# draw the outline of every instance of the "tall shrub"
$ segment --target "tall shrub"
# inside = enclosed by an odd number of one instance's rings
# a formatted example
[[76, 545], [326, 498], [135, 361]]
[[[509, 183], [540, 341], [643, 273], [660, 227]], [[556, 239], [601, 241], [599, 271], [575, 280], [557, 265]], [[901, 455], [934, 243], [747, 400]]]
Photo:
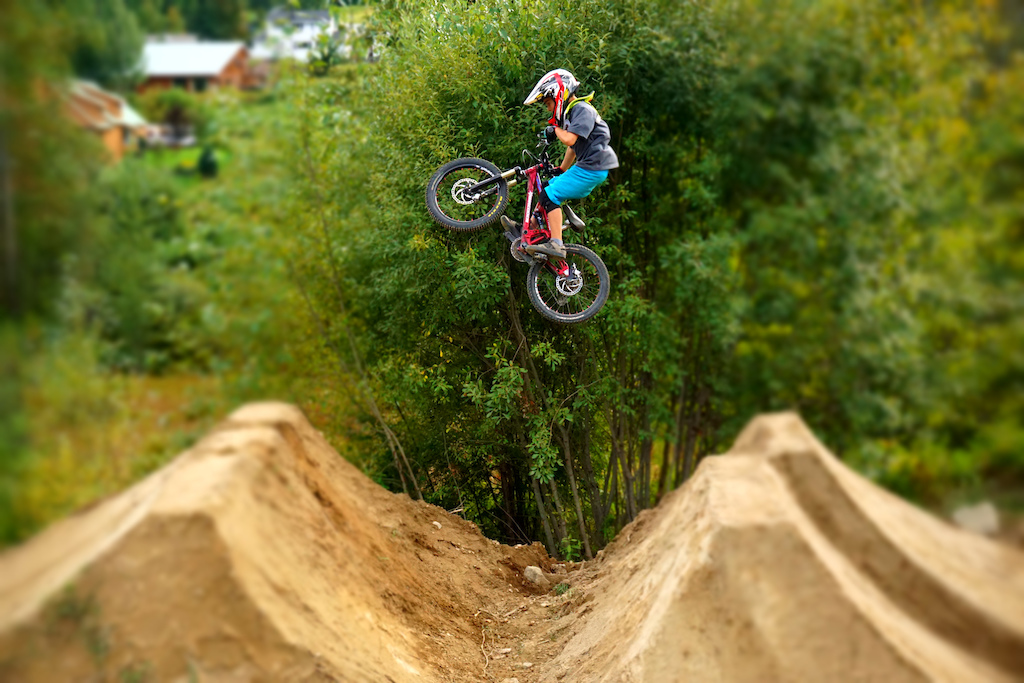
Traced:
[[[796, 408], [842, 453], [860, 458], [867, 446], [910, 445], [952, 395], [931, 341], [933, 322], [921, 306], [923, 293], [950, 291], [939, 282], [947, 271], [930, 251], [936, 219], [953, 222], [973, 236], [986, 228], [981, 207], [957, 202], [935, 211], [930, 199], [961, 153], [949, 152], [949, 166], [935, 164], [953, 102], [963, 101], [973, 80], [991, 72], [984, 40], [997, 15], [954, 1], [939, 9], [869, 3], [746, 0], [708, 5], [615, 1], [575, 3], [571, 9], [539, 2], [496, 2], [447, 7], [428, 2], [385, 3], [377, 12], [377, 35], [384, 36], [380, 66], [344, 83], [309, 85], [298, 156], [302, 195], [315, 210], [303, 214], [306, 254], [297, 273], [323, 327], [325, 345], [361, 368], [382, 412], [375, 419], [403, 443], [408, 464], [386, 451], [376, 471], [384, 482], [419, 480], [428, 499], [474, 517], [490, 534], [515, 541], [543, 538], [553, 552], [590, 554], [663, 493], [685, 481], [704, 455], [718, 451], [757, 411]], [[583, 239], [608, 262], [614, 293], [602, 315], [585, 326], [555, 329], [534, 315], [524, 296], [523, 274], [497, 229], [464, 237], [432, 225], [423, 206], [424, 184], [436, 166], [459, 156], [481, 156], [507, 168], [517, 163], [547, 114], [519, 104], [538, 77], [554, 66], [573, 70], [609, 124], [622, 165], [592, 197], [576, 206], [589, 222]], [[972, 130], [1007, 129], [1001, 113], [987, 108]], [[978, 174], [999, 166], [977, 157]], [[1013, 99], [1012, 88], [1000, 83], [1000, 97]], [[971, 272], [987, 269], [972, 256]], [[514, 191], [511, 214], [523, 205]]]

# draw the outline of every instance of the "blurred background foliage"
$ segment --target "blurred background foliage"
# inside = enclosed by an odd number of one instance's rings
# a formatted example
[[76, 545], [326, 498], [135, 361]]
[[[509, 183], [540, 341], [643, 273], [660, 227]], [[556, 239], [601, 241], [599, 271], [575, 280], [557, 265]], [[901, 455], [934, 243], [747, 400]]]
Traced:
[[[349, 367], [364, 363], [407, 451], [409, 465], [382, 448], [371, 469], [396, 490], [415, 477], [432, 503], [465, 510], [491, 535], [514, 541], [544, 538], [553, 551], [573, 542], [587, 555], [692, 472], [702, 456], [723, 450], [754, 413], [795, 409], [839, 455], [886, 486], [936, 508], [985, 494], [1017, 506], [1023, 478], [1021, 406], [1021, 146], [1024, 134], [1020, 7], [990, 3], [763, 2], [657, 3], [617, 0], [561, 6], [538, 2], [487, 2], [455, 7], [428, 2], [381, 3], [375, 15], [385, 55], [363, 86], [324, 82], [304, 91], [300, 174], [309, 223], [301, 234], [301, 282], [324, 325], [324, 341]], [[573, 70], [611, 127], [622, 166], [581, 208], [590, 226], [583, 239], [607, 260], [614, 282], [613, 298], [598, 320], [581, 328], [555, 329], [534, 317], [524, 299], [522, 277], [497, 230], [469, 237], [447, 234], [431, 224], [422, 207], [423, 182], [438, 165], [460, 156], [480, 156], [512, 167], [545, 116], [517, 105], [539, 75], [555, 65]]]
[[[424, 0], [378, 3], [368, 28], [380, 63], [336, 66], [319, 75], [285, 68], [261, 94], [149, 95], [136, 102], [150, 116], [181, 115], [221, 161], [216, 179], [175, 172], [198, 165], [200, 150], [153, 152], [108, 168], [40, 86], [76, 73], [116, 86], [126, 75], [122, 55], [143, 32], [186, 29], [208, 37], [240, 37], [268, 4], [250, 0], [117, 0], [92, 13], [36, 0], [0, 0], [0, 163], [15, 164], [16, 273], [5, 273], [0, 345], [0, 537], [11, 543], [94, 498], [118, 490], [162, 464], [241, 401], [271, 397], [297, 402], [329, 439], [381, 484], [467, 515], [489, 535], [507, 542], [542, 540], [561, 557], [591, 556], [638, 513], [684, 482], [705, 455], [723, 451], [753, 414], [795, 409], [838, 456], [890, 489], [937, 510], [986, 495], [1009, 509], [1024, 510], [1024, 322], [1024, 11], [1020, 2], [730, 1], [692, 3], [581, 0], [570, 8], [533, 0], [442, 5]], [[496, 230], [459, 236], [432, 225], [422, 203], [425, 181], [437, 166], [459, 156], [480, 156], [510, 168], [544, 122], [544, 111], [519, 104], [540, 75], [554, 66], [573, 70], [610, 126], [622, 165], [604, 187], [575, 207], [589, 225], [581, 240], [599, 252], [613, 275], [612, 299], [597, 320], [576, 328], [554, 328], [536, 317], [524, 296], [524, 274]], [[510, 215], [522, 210], [522, 194], [514, 190]]]

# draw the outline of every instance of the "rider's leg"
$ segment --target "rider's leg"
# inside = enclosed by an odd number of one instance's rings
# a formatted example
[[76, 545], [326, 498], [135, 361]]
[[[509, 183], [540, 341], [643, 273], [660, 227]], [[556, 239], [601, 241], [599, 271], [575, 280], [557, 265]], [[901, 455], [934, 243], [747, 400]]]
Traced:
[[547, 215], [548, 221], [548, 225], [551, 235], [551, 239], [561, 241], [563, 229], [563, 213], [560, 206], [548, 211]]
[[548, 222], [552, 241], [556, 240], [561, 244], [563, 228], [563, 213], [561, 206], [563, 202], [572, 199], [580, 199], [589, 195], [593, 189], [607, 178], [607, 171], [594, 172], [581, 169], [574, 165], [567, 171], [551, 180], [541, 193], [541, 201], [547, 210]]
[[525, 249], [528, 253], [535, 254], [539, 253], [554, 257], [564, 258], [567, 254], [561, 239], [562, 231], [562, 212], [560, 206], [560, 202], [556, 202], [550, 194], [551, 184], [540, 192], [540, 204], [547, 211], [547, 223], [551, 238], [549, 241], [538, 244], [526, 245]]
[[587, 171], [574, 166], [566, 172], [552, 179], [540, 193], [540, 202], [547, 212], [548, 226], [551, 236], [550, 242], [537, 245], [527, 245], [526, 250], [530, 253], [542, 253], [552, 256], [564, 257], [566, 253], [562, 242], [563, 214], [561, 207], [563, 201], [582, 198], [588, 196], [594, 188], [607, 178], [608, 171]]

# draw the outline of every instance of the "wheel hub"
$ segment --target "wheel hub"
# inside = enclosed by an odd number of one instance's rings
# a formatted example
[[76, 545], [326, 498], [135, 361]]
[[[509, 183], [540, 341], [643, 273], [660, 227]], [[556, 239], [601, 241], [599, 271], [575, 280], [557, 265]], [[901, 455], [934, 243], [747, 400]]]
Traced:
[[581, 274], [574, 264], [570, 264], [567, 275], [560, 275], [556, 277], [555, 285], [559, 293], [566, 297], [574, 296], [580, 292], [584, 285], [584, 280]]
[[475, 197], [470, 198], [465, 195], [466, 190], [476, 184], [476, 181], [471, 178], [464, 178], [455, 182], [452, 187], [451, 193], [453, 200], [462, 205], [469, 205], [475, 202]]

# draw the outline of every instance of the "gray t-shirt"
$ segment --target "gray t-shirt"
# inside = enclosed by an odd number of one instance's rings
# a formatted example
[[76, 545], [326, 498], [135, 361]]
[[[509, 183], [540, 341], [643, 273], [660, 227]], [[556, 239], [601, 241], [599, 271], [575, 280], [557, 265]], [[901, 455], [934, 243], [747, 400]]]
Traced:
[[572, 106], [567, 112], [565, 130], [578, 136], [577, 141], [572, 147], [576, 157], [575, 164], [585, 170], [597, 171], [614, 169], [619, 165], [617, 157], [610, 145], [610, 131], [608, 126], [592, 105], [582, 101]]

